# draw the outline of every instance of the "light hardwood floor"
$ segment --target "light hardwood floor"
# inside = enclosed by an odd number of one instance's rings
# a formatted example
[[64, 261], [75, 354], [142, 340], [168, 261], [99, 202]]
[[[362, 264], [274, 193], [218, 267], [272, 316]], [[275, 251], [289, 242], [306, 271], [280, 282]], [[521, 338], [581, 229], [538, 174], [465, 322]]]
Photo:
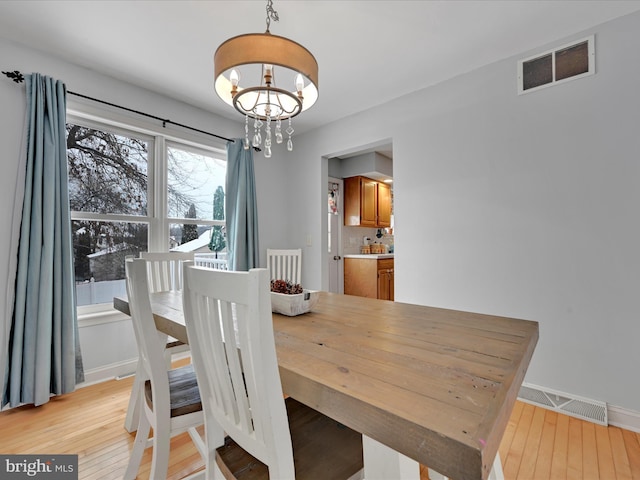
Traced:
[[[132, 378], [115, 380], [79, 389], [74, 393], [54, 398], [42, 407], [22, 407], [0, 413], [0, 454], [77, 454], [79, 458], [79, 479], [98, 480], [120, 479], [124, 473], [134, 436], [125, 431], [123, 425]], [[506, 480], [549, 480], [574, 479], [593, 480], [640, 479], [640, 434], [614, 427], [603, 427], [523, 403], [517, 401], [500, 447], [500, 452]], [[188, 436], [184, 434], [172, 440], [169, 479], [178, 479], [204, 466]], [[138, 479], [148, 479], [151, 455], [150, 449], [145, 454]], [[424, 467], [421, 474], [423, 480], [429, 477]]]

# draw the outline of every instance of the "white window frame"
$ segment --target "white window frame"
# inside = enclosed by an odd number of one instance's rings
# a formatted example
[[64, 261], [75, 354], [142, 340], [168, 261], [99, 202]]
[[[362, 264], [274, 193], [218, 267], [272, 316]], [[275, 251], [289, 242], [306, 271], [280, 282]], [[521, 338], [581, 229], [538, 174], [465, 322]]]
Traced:
[[[595, 74], [595, 34], [590, 36], [577, 40], [568, 43], [523, 59], [519, 60], [517, 66], [517, 85], [518, 95], [525, 94], [538, 91], [542, 89], [561, 84], [571, 81], [590, 76]], [[588, 55], [588, 71], [580, 74], [559, 80], [556, 80], [556, 52], [578, 45], [585, 42], [587, 43]], [[551, 54], [552, 64], [552, 78], [551, 82], [525, 90], [523, 88], [524, 79], [523, 74], [523, 65], [527, 62], [543, 57]]]
[[[98, 129], [107, 129], [126, 136], [133, 135], [151, 142], [154, 148], [150, 148], [147, 169], [149, 181], [147, 196], [148, 200], [146, 216], [110, 214], [97, 214], [86, 212], [71, 212], [71, 220], [94, 220], [114, 222], [139, 222], [148, 224], [148, 251], [168, 251], [167, 239], [170, 223], [191, 223], [199, 225], [225, 225], [225, 221], [215, 220], [172, 218], [167, 218], [167, 169], [166, 150], [167, 144], [190, 151], [226, 160], [226, 146], [223, 140], [195, 132], [179, 130], [175, 128], [159, 126], [145, 120], [128, 116], [114, 110], [98, 108], [83, 101], [69, 99], [67, 106], [67, 123], [83, 125]], [[129, 319], [113, 309], [112, 303], [76, 306], [80, 327]]]

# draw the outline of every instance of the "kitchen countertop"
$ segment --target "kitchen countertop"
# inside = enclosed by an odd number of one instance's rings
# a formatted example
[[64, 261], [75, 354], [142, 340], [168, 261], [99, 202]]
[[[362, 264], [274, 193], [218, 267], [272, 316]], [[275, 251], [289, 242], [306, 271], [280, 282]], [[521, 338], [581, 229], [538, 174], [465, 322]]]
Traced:
[[394, 257], [394, 253], [389, 253], [387, 254], [349, 254], [343, 255], [343, 258], [347, 258], [368, 259], [386, 259], [390, 258], [393, 259]]

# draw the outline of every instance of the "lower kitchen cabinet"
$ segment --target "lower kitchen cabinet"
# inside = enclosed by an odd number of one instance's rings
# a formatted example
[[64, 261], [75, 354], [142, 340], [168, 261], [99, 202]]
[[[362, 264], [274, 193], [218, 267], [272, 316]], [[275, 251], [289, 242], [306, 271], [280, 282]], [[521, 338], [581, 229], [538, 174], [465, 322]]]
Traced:
[[377, 259], [374, 257], [370, 259], [354, 258], [344, 258], [344, 294], [389, 300], [394, 300], [394, 258]]
[[378, 281], [377, 292], [377, 299], [394, 300], [394, 259], [381, 259], [377, 261], [377, 277]]

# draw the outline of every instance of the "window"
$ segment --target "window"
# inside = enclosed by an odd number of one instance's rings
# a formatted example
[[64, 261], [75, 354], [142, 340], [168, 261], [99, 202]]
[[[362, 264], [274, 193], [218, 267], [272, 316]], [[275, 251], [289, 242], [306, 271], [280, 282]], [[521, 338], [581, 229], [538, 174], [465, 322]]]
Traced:
[[226, 250], [224, 235], [224, 190], [226, 171], [226, 158], [224, 151], [160, 135], [105, 124], [85, 119], [70, 117], [67, 126], [67, 150], [77, 303], [78, 307], [103, 304], [102, 310], [110, 307], [113, 296], [125, 294], [124, 273], [124, 260], [127, 255], [135, 255], [148, 250], [210, 251], [209, 247], [223, 255]]
[[518, 62], [518, 94], [525, 93], [566, 81], [584, 77], [595, 73], [594, 36], [576, 42], [523, 60]]

